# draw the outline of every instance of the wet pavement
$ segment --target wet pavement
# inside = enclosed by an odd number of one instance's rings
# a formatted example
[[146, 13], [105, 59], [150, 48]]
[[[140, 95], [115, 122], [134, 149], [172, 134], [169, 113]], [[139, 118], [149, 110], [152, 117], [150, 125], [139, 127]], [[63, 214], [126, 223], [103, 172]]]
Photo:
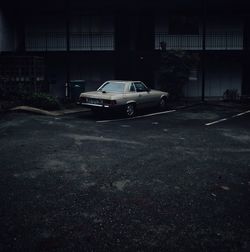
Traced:
[[[0, 153], [1, 235], [0, 250], [5, 251], [192, 251], [250, 251], [250, 197], [250, 113], [236, 116], [249, 110], [238, 107], [228, 107], [209, 105], [199, 105], [193, 107], [177, 110], [170, 113], [153, 115], [128, 120], [119, 118], [97, 118], [89, 112], [80, 113], [55, 117], [12, 112], [2, 116], [0, 120]], [[227, 120], [206, 126], [206, 124], [218, 121], [223, 118]]]

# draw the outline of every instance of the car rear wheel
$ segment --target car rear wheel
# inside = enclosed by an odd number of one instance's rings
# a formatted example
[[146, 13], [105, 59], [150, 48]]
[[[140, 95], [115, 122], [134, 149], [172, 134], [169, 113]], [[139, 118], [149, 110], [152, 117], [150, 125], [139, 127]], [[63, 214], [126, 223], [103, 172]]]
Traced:
[[131, 117], [133, 117], [135, 115], [136, 111], [135, 104], [131, 103], [130, 103], [126, 105], [125, 110], [126, 116]]
[[165, 110], [167, 106], [167, 99], [164, 97], [160, 99], [159, 105], [159, 109], [161, 110]]

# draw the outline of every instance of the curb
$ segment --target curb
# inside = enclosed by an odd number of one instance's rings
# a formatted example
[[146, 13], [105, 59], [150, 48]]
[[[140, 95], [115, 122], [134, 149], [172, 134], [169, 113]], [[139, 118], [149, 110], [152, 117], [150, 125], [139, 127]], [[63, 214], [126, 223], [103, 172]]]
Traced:
[[171, 109], [179, 109], [177, 110], [182, 109], [186, 109], [187, 108], [196, 106], [204, 104], [203, 102], [198, 102], [196, 103], [195, 103], [187, 105], [174, 106], [172, 107], [170, 106]]
[[[28, 112], [36, 114], [44, 115], [49, 116], [60, 116], [74, 114], [78, 113], [87, 112], [91, 111], [91, 110], [86, 108], [74, 109], [69, 109], [54, 111], [48, 111], [43, 109], [39, 109], [34, 107], [26, 106], [19, 106], [12, 108], [4, 111], [4, 112], [11, 111], [21, 111]], [[183, 109], [199, 105], [204, 103], [193, 103], [195, 104], [186, 105], [174, 106], [170, 108], [172, 109]]]
[[62, 116], [64, 115], [77, 113], [84, 112], [88, 112], [89, 110], [85, 108], [77, 109], [71, 109], [67, 110], [67, 109], [59, 111], [49, 111], [32, 107], [26, 106], [19, 106], [10, 109], [7, 111], [21, 111], [30, 112], [36, 114], [51, 116]]
[[216, 106], [230, 108], [250, 108], [250, 105], [248, 104], [226, 104], [209, 102], [204, 102], [204, 104], [212, 106]]
[[[74, 109], [67, 109], [55, 111], [48, 111], [43, 109], [39, 109], [34, 107], [26, 106], [19, 106], [6, 110], [0, 110], [0, 114], [7, 113], [5, 112], [12, 111], [21, 111], [28, 112], [36, 114], [44, 115], [49, 116], [60, 116], [73, 114], [85, 112], [89, 112], [91, 110], [86, 108]], [[200, 105], [204, 105], [217, 106], [231, 108], [250, 108], [250, 105], [234, 104], [224, 104], [209, 102], [199, 102], [191, 104], [176, 106], [170, 106], [171, 109], [177, 109], [179, 110], [188, 108]]]

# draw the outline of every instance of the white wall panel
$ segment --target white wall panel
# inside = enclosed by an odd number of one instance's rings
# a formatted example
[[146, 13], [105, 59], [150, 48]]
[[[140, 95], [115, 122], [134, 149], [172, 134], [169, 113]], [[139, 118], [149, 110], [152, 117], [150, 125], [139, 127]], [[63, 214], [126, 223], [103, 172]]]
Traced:
[[239, 94], [241, 95], [241, 86], [242, 82], [241, 75], [241, 66], [239, 62], [233, 58], [227, 58], [229, 59], [223, 58], [218, 59], [213, 58], [208, 61], [206, 73], [206, 77], [205, 94], [206, 97], [222, 97], [224, 93], [227, 89], [237, 89]]
[[202, 92], [200, 80], [201, 80], [201, 74], [198, 69], [197, 67], [196, 69], [194, 69], [190, 75], [189, 82], [184, 86], [183, 91], [185, 97], [201, 97], [201, 94]]
[[[242, 77], [241, 65], [239, 60], [237, 58], [228, 56], [227, 57], [219, 56], [214, 55], [207, 58], [207, 61], [205, 75], [205, 97], [208, 99], [214, 98], [218, 99], [222, 99], [224, 92], [228, 89], [237, 89], [240, 96], [241, 95]], [[183, 90], [185, 97], [201, 97], [202, 93], [201, 70], [197, 74], [197, 80], [190, 80], [188, 84], [184, 86]]]

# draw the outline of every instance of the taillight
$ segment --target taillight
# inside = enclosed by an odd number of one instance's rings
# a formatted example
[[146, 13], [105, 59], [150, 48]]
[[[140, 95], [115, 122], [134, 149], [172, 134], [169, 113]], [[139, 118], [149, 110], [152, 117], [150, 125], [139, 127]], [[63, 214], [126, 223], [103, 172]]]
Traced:
[[116, 105], [117, 101], [116, 103], [116, 100], [103, 100], [103, 104], [106, 105], [112, 106]]

